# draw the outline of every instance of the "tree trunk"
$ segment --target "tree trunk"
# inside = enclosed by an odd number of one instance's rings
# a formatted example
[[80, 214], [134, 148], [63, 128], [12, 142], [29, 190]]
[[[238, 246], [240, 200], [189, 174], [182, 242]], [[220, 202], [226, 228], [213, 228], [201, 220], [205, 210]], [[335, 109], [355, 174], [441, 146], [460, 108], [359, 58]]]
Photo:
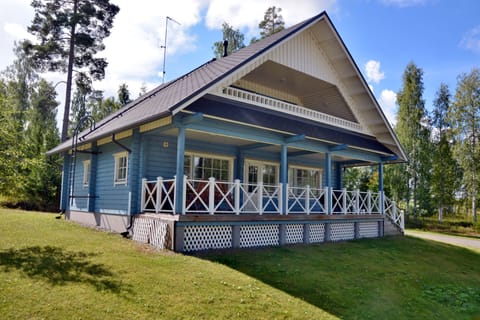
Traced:
[[[62, 125], [61, 140], [63, 142], [67, 140], [68, 136], [70, 109], [71, 94], [72, 80], [73, 68], [75, 53], [74, 55], [75, 45], [75, 34], [76, 22], [74, 21], [72, 23], [71, 30], [69, 50], [69, 54], [67, 72], [66, 92], [65, 97], [65, 103], [63, 121]], [[73, 13], [72, 19], [75, 20], [76, 19], [78, 0], [74, 0]]]
[[442, 201], [440, 201], [439, 206], [439, 223], [443, 223], [443, 206]]
[[476, 205], [476, 188], [474, 187], [472, 198], [472, 206], [473, 222], [475, 223], [477, 222]]

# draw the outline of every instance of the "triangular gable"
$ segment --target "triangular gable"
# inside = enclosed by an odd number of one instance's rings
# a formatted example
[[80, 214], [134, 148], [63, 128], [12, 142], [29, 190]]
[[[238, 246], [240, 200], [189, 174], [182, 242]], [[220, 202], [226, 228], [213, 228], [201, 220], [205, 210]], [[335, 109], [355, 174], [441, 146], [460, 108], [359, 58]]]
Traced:
[[[81, 133], [83, 143], [87, 143], [123, 130], [133, 128], [168, 115], [175, 114], [206, 94], [218, 92], [240, 80], [249, 73], [268, 61], [273, 61], [323, 80], [337, 87], [350, 109], [354, 118], [382, 143], [392, 150], [401, 159], [406, 159], [405, 154], [364, 79], [332, 24], [327, 14], [324, 12], [316, 16], [255, 43], [224, 58], [213, 60], [177, 79], [155, 89], [101, 121], [93, 131]], [[68, 150], [72, 143], [68, 141], [47, 152], [51, 154]], [[288, 51], [295, 47], [299, 50], [293, 58]], [[374, 119], [373, 123], [368, 119]]]

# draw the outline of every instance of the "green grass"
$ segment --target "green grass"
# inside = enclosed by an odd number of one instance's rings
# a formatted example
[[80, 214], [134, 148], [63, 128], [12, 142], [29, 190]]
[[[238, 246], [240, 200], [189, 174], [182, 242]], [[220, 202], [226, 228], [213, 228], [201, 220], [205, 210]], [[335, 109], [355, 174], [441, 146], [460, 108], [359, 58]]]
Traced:
[[480, 254], [469, 250], [413, 238], [391, 238], [331, 244], [211, 253], [192, 256], [156, 251], [116, 235], [85, 228], [62, 220], [54, 219], [54, 215], [0, 209], [0, 314], [2, 319], [266, 319], [471, 319], [480, 316]]

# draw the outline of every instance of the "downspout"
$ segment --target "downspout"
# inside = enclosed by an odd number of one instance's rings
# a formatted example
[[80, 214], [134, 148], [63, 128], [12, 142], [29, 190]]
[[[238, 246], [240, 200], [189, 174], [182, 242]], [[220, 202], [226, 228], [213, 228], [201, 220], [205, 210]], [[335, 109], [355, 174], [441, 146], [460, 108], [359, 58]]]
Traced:
[[121, 148], [125, 150], [130, 154], [132, 152], [131, 149], [130, 149], [115, 139], [115, 133], [113, 133], [111, 139], [112, 137], [112, 142], [116, 144], [121, 147]]

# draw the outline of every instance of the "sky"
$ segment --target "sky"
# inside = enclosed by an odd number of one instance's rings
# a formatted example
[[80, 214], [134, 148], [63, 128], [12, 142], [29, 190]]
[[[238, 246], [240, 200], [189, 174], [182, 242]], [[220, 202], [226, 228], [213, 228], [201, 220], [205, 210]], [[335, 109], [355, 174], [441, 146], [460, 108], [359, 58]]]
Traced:
[[[326, 11], [391, 123], [395, 123], [396, 106], [396, 96], [402, 85], [402, 75], [408, 63], [413, 62], [424, 71], [424, 97], [427, 110], [431, 110], [436, 92], [442, 82], [446, 83], [454, 95], [458, 76], [480, 66], [480, 1], [473, 0], [243, 0], [109, 0], [121, 8], [115, 19], [111, 34], [105, 41], [106, 49], [98, 55], [108, 60], [105, 80], [94, 83], [95, 89], [105, 90], [105, 96], [115, 96], [120, 84], [127, 83], [132, 97], [137, 97], [143, 84], [150, 90], [161, 84], [164, 61], [166, 81], [175, 79], [209, 60], [214, 56], [212, 47], [214, 42], [222, 40], [221, 24], [227, 22], [245, 34], [246, 43], [259, 34], [258, 25], [268, 7], [273, 6], [282, 8], [282, 15], [287, 27]], [[4, 70], [14, 59], [13, 51], [14, 42], [31, 37], [27, 31], [34, 14], [29, 0], [1, 0], [0, 5], [0, 70]], [[54, 84], [65, 79], [65, 75], [49, 73], [43, 76]], [[63, 101], [65, 85], [56, 85], [59, 101]], [[164, 56], [165, 30], [167, 24], [168, 30], [165, 61]], [[63, 105], [60, 104], [57, 117], [58, 123], [63, 113]]]

